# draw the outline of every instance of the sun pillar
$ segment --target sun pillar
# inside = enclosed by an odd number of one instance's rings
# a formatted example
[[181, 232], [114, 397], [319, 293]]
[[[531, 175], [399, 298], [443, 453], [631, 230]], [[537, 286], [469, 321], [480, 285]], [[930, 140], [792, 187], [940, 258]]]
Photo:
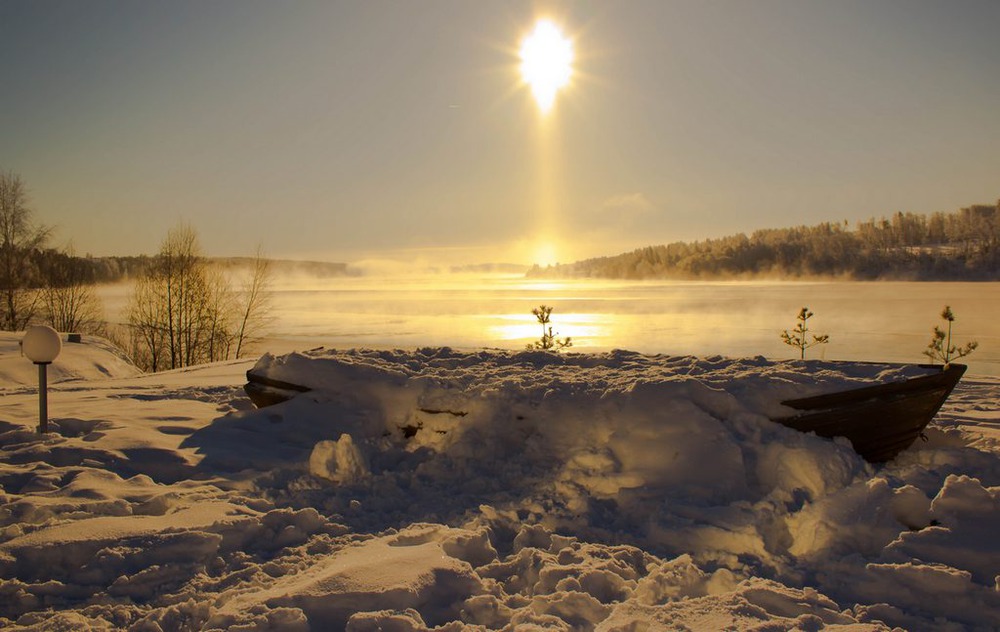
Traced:
[[559, 231], [559, 181], [558, 131], [554, 114], [557, 93], [568, 85], [572, 74], [573, 45], [550, 20], [537, 21], [533, 30], [522, 42], [520, 52], [522, 80], [529, 86], [537, 107], [538, 135], [538, 207], [534, 222], [535, 234], [531, 236], [533, 255], [537, 264], [546, 265], [558, 262], [560, 238]]
[[553, 264], [559, 261], [559, 246], [560, 238], [557, 218], [559, 214], [559, 197], [557, 191], [559, 187], [558, 163], [555, 149], [557, 145], [555, 137], [557, 129], [548, 116], [539, 116], [538, 133], [538, 149], [537, 154], [539, 162], [537, 176], [538, 203], [535, 226], [536, 233], [533, 238], [533, 253], [536, 263], [543, 265]]

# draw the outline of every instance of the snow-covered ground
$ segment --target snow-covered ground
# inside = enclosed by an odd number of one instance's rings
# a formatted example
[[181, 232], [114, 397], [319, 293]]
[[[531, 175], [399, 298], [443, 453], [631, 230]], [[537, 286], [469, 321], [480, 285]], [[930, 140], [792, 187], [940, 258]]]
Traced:
[[865, 463], [845, 444], [798, 433], [768, 421], [786, 397], [905, 377], [906, 370], [860, 363], [772, 362], [759, 358], [652, 357], [624, 351], [590, 355], [447, 350], [324, 352], [259, 360], [276, 377], [317, 388], [288, 402], [256, 411], [241, 390], [252, 361], [230, 362], [143, 376], [107, 345], [93, 338], [66, 348], [50, 370], [50, 435], [37, 435], [36, 368], [18, 353], [17, 334], [0, 335], [0, 627], [42, 629], [418, 630], [422, 629], [671, 630], [993, 630], [1000, 623], [1000, 377], [966, 376], [921, 441], [883, 467]]

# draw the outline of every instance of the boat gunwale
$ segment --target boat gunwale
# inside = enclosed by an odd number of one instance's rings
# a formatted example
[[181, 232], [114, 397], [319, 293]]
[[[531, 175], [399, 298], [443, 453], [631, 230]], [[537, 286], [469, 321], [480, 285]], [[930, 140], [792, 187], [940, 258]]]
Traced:
[[937, 372], [896, 381], [881, 383], [858, 388], [838, 391], [800, 398], [796, 398], [782, 401], [782, 405], [801, 411], [799, 415], [792, 415], [791, 418], [814, 412], [834, 409], [875, 399], [879, 399], [896, 395], [905, 395], [912, 392], [928, 390], [936, 386], [947, 388], [945, 399], [968, 368], [966, 364], [952, 363], [948, 365], [916, 365], [922, 368], [938, 368]]

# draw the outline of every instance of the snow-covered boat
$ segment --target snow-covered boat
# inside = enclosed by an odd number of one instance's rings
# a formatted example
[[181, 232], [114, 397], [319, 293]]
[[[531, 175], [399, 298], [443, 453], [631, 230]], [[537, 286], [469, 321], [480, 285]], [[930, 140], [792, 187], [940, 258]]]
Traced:
[[878, 463], [890, 460], [913, 443], [926, 427], [944, 403], [967, 368], [964, 364], [951, 364], [940, 371], [897, 382], [891, 382], [850, 390], [803, 398], [783, 401], [783, 405], [802, 411], [794, 416], [774, 418], [773, 420], [791, 428], [829, 438], [843, 436], [850, 440], [855, 451], [869, 462]]
[[[859, 379], [843, 383], [833, 391], [805, 397], [774, 398], [782, 404], [762, 413], [773, 421], [793, 429], [827, 438], [846, 437], [857, 453], [869, 462], [878, 463], [890, 460], [916, 440], [939, 410], [965, 371], [966, 365], [954, 364], [945, 367], [867, 363], [841, 363], [845, 370], [874, 372], [870, 380]], [[283, 361], [270, 358], [247, 372], [246, 393], [258, 408], [277, 404], [314, 389], [332, 390], [345, 394], [368, 387], [361, 385], [371, 379], [380, 380], [393, 373], [356, 374], [356, 359], [332, 372], [324, 373], [315, 362], [323, 361], [299, 355], [296, 361], [302, 363], [297, 371], [281, 371]], [[801, 386], [815, 380], [817, 384], [804, 390], [815, 392], [822, 380], [821, 375], [800, 371], [797, 375]], [[874, 377], [883, 368], [896, 376], [887, 381]], [[464, 366], [478, 361], [470, 356], [458, 364]], [[419, 361], [413, 374], [421, 374], [420, 365]], [[826, 371], [839, 363], [827, 363]], [[276, 367], [277, 379], [269, 370]], [[308, 386], [290, 380], [313, 383]], [[789, 409], [799, 412], [789, 414]]]
[[312, 390], [308, 387], [270, 378], [265, 375], [255, 372], [253, 368], [246, 372], [247, 382], [244, 386], [244, 390], [255, 406], [261, 408], [274, 405], [288, 400], [297, 395]]

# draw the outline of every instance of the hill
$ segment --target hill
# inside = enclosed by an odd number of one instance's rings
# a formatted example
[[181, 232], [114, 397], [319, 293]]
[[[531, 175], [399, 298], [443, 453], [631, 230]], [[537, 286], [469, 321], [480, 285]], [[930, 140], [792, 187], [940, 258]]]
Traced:
[[645, 247], [626, 253], [547, 267], [534, 266], [528, 273], [529, 277], [641, 279], [687, 279], [781, 277], [805, 278], [836, 277], [863, 280], [885, 279], [902, 280], [1000, 280], [1000, 204], [999, 200], [995, 206], [976, 205], [951, 213], [935, 213], [929, 216], [909, 213], [897, 213], [889, 218], [874, 219], [858, 223], [853, 231], [845, 223], [826, 222], [813, 226], [758, 230], [748, 236], [742, 233], [717, 239]]

